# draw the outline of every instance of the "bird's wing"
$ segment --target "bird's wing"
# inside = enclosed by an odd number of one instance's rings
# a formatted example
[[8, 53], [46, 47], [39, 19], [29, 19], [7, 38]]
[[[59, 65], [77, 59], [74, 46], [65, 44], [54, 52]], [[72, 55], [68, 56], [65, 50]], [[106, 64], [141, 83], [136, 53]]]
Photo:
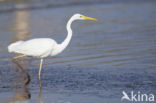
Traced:
[[17, 46], [14, 52], [28, 55], [29, 56], [35, 56], [40, 57], [44, 55], [48, 55], [54, 47], [56, 43], [54, 40], [47, 38], [40, 38], [36, 39], [33, 39], [26, 41], [21, 44]]

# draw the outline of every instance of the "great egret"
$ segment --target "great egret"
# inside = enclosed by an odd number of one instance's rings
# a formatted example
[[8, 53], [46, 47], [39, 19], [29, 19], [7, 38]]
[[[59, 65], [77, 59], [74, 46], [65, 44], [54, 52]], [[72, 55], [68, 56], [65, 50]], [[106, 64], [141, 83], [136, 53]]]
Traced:
[[69, 20], [66, 27], [67, 29], [68, 34], [67, 35], [66, 39], [60, 44], [59, 44], [54, 40], [50, 38], [37, 38], [25, 41], [18, 41], [9, 45], [8, 47], [8, 51], [11, 52], [22, 54], [22, 55], [14, 57], [13, 59], [16, 59], [21, 57], [30, 56], [36, 57], [40, 58], [40, 65], [38, 74], [39, 78], [40, 81], [40, 76], [42, 68], [43, 59], [48, 56], [54, 56], [60, 53], [66, 48], [69, 43], [71, 39], [72, 35], [71, 23], [76, 20], [92, 20], [97, 21], [97, 19], [89, 17], [79, 14], [74, 14]]

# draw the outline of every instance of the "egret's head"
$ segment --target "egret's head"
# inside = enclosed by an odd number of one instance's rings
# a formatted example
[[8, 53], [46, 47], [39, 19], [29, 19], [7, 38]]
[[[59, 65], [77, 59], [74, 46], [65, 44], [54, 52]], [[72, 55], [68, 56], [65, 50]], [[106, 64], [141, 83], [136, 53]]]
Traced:
[[98, 21], [98, 19], [89, 17], [79, 14], [75, 14], [74, 17], [75, 19], [82, 20], [91, 20]]

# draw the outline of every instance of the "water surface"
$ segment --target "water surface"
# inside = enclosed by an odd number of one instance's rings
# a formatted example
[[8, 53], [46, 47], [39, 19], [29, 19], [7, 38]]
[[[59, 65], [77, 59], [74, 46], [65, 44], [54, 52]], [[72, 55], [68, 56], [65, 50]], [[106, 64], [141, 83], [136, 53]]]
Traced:
[[[49, 1], [42, 5], [42, 2], [35, 3], [23, 3], [27, 6], [21, 6], [21, 4], [11, 4], [7, 7], [3, 4], [4, 8], [1, 7], [0, 10], [3, 11], [0, 15], [0, 48], [0, 103], [8, 102], [13, 103], [19, 101], [22, 103], [35, 103], [43, 101], [43, 103], [86, 103], [119, 103], [122, 96], [122, 90], [129, 92], [132, 91], [140, 91], [143, 93], [151, 93], [155, 94], [156, 84], [155, 80], [156, 78], [156, 63], [156, 34], [156, 2], [152, 1], [147, 2], [143, 1], [133, 2], [135, 1], [127, 2], [96, 2], [83, 4], [84, 2], [75, 5], [69, 0], [66, 6], [51, 6], [47, 7], [47, 4], [52, 5], [56, 5]], [[39, 59], [29, 57], [14, 62], [10, 59], [15, 55], [7, 53], [7, 46], [12, 42], [19, 40], [25, 40], [40, 37], [49, 37], [54, 39], [60, 44], [66, 36], [66, 29], [65, 27], [68, 20], [74, 13], [79, 13], [100, 19], [98, 22], [88, 21], [76, 21], [72, 24], [73, 36], [71, 42], [65, 51], [56, 57], [48, 57], [44, 62], [42, 74], [42, 92], [40, 89], [38, 79], [38, 73]], [[32, 9], [38, 4], [37, 9]], [[58, 2], [57, 1], [58, 5], [64, 5]], [[23, 7], [23, 9], [16, 8], [18, 7]], [[11, 6], [13, 10], [10, 10]]]

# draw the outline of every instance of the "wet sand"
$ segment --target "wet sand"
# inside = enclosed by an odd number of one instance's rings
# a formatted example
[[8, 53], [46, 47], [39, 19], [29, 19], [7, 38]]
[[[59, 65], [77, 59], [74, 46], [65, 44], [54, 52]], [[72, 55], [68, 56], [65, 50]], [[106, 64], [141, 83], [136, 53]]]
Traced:
[[[129, 93], [132, 91], [144, 93], [151, 93], [156, 94], [156, 74], [156, 63], [155, 65], [156, 57], [156, 46], [155, 48], [156, 40], [156, 2], [151, 1], [147, 2], [136, 2], [132, 2], [98, 3], [91, 3], [83, 5], [70, 5], [68, 6], [31, 9], [17, 10], [7, 12], [0, 15], [0, 33], [1, 31], [0, 45], [0, 103], [44, 103], [121, 103], [122, 91]], [[7, 53], [7, 46], [12, 42], [19, 40], [25, 40], [40, 37], [49, 37], [54, 39], [60, 44], [66, 36], [66, 23], [68, 20], [74, 13], [79, 13], [100, 19], [98, 22], [86, 21], [77, 21], [72, 24], [72, 28], [74, 33], [70, 44], [64, 52], [55, 57], [48, 57], [44, 62], [42, 74], [42, 89], [40, 89], [38, 78], [38, 73], [39, 59], [29, 57], [16, 61], [12, 61], [11, 58], [16, 55]], [[123, 103], [129, 103], [126, 99]]]

